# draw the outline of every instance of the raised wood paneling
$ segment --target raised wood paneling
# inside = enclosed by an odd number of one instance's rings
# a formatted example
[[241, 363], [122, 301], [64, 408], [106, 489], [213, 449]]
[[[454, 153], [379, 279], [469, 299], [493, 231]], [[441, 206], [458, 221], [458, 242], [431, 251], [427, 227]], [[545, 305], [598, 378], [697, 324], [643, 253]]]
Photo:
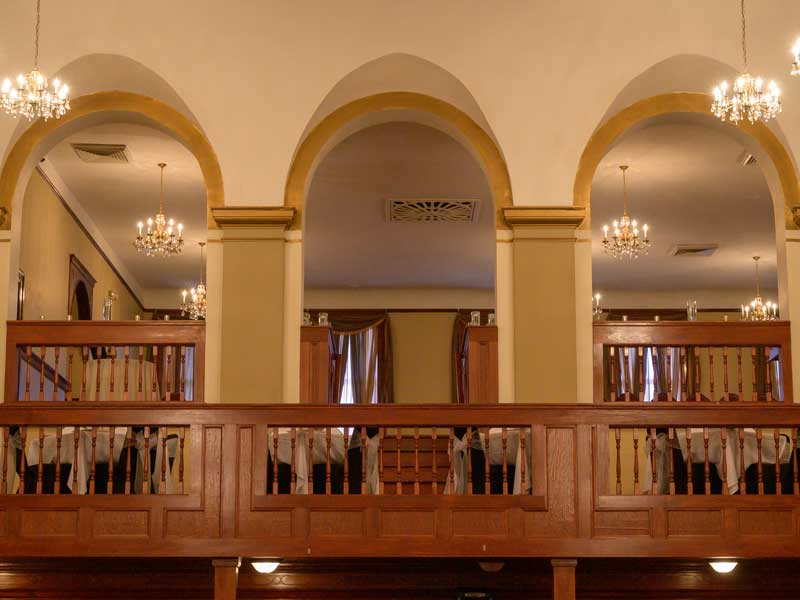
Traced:
[[436, 534], [436, 514], [432, 511], [396, 510], [382, 510], [380, 514], [379, 536], [428, 537], [433, 538]]
[[498, 334], [496, 326], [468, 326], [465, 331], [464, 348], [466, 380], [465, 400], [466, 404], [497, 404], [499, 400], [498, 355]]
[[309, 326], [302, 326], [301, 331], [300, 356], [300, 404], [328, 404], [334, 363], [333, 358], [333, 350], [332, 333], [330, 327]]
[[78, 510], [23, 510], [21, 512], [20, 533], [21, 537], [35, 537], [78, 536]]
[[149, 523], [150, 519], [150, 511], [142, 510], [97, 510], [92, 516], [93, 536], [98, 537], [148, 537], [150, 533]]
[[796, 535], [792, 510], [776, 510], [742, 510], [738, 511], [739, 519], [739, 532], [743, 535], [788, 536], [792, 536]]
[[722, 510], [667, 510], [667, 517], [668, 535], [677, 536], [720, 535], [722, 530]]
[[650, 535], [651, 531], [650, 520], [650, 513], [648, 510], [628, 511], [615, 511], [599, 511], [595, 513], [594, 529], [596, 537], [610, 537]]

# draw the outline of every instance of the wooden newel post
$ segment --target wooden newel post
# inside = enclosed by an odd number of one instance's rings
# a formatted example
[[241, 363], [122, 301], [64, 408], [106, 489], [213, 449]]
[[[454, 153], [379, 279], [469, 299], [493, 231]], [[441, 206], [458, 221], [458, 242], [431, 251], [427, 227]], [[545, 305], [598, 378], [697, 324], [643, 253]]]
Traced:
[[577, 560], [571, 559], [553, 559], [551, 562], [553, 573], [553, 596], [554, 600], [575, 600], [576, 596], [575, 571]]
[[241, 558], [235, 558], [231, 559], [216, 559], [211, 562], [214, 569], [214, 600], [236, 600], [237, 595], [238, 570], [241, 563]]
[[498, 332], [496, 326], [468, 326], [465, 333], [464, 344], [462, 351], [465, 358], [466, 385], [464, 402], [468, 404], [497, 404], [499, 400], [498, 361]]
[[330, 327], [308, 326], [302, 326], [301, 331], [300, 372], [300, 404], [328, 404], [331, 385], [332, 385], [334, 351], [332, 333]]

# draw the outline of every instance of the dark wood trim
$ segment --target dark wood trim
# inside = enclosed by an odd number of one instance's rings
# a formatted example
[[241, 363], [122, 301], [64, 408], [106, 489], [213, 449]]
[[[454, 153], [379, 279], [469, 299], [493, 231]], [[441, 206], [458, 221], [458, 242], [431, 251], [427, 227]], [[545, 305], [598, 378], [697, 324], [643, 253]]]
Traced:
[[97, 242], [70, 207], [61, 193], [41, 168], [37, 166], [36, 170], [58, 198], [64, 208], [86, 237], [103, 259], [131, 296], [142, 312], [146, 312], [143, 303], [139, 298], [119, 271]]

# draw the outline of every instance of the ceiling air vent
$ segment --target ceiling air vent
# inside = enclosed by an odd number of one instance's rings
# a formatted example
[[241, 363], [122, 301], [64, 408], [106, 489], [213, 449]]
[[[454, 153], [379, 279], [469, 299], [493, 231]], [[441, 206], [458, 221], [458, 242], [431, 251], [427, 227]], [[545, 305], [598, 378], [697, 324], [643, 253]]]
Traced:
[[388, 219], [393, 222], [474, 222], [478, 216], [479, 200], [473, 199], [463, 200], [441, 199], [388, 199]]
[[122, 144], [71, 143], [71, 146], [80, 160], [89, 163], [120, 163], [124, 164], [130, 162], [130, 157], [126, 145]]
[[737, 163], [744, 167], [755, 165], [757, 161], [755, 157], [751, 153], [745, 150], [737, 157]]
[[718, 249], [718, 244], [678, 244], [671, 247], [669, 255], [677, 257], [709, 257], [716, 253]]

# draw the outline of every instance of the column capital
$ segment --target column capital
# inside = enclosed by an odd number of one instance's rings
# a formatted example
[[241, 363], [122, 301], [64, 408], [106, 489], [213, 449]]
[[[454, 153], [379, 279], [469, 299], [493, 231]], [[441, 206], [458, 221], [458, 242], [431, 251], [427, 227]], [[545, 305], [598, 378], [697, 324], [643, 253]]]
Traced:
[[212, 215], [219, 227], [223, 229], [232, 229], [278, 227], [286, 230], [294, 219], [296, 211], [294, 208], [281, 206], [226, 206], [211, 209]]
[[212, 566], [216, 568], [216, 567], [220, 567], [239, 568], [241, 565], [241, 558], [237, 557], [238, 558], [221, 558], [212, 560]]
[[574, 229], [578, 228], [585, 218], [586, 212], [585, 207], [565, 206], [515, 206], [502, 209], [506, 222], [516, 230], [519, 227], [555, 228]]

